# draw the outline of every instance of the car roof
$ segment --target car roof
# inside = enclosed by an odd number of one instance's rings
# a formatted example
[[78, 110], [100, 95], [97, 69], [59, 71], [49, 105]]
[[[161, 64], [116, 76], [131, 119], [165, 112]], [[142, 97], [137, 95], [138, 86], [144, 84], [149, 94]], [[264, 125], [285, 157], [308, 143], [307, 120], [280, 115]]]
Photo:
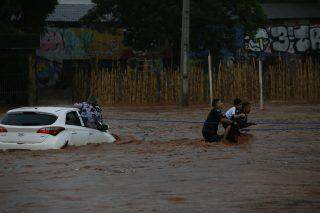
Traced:
[[65, 107], [23, 107], [14, 109], [8, 111], [8, 113], [21, 112], [38, 112], [54, 114], [59, 115], [57, 114], [64, 113], [69, 111], [73, 111], [78, 110], [77, 108]]

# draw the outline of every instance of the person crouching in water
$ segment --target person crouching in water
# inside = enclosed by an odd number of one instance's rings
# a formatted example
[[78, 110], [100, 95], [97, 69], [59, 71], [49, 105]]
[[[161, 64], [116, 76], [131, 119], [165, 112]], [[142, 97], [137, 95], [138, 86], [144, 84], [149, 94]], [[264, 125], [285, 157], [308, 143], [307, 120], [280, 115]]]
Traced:
[[240, 118], [244, 118], [245, 116], [245, 114], [243, 113], [241, 113], [242, 102], [241, 99], [237, 98], [235, 99], [234, 100], [234, 104], [232, 108], [231, 106], [231, 108], [227, 110], [226, 114], [226, 118], [230, 120], [233, 120], [234, 121]]
[[[227, 111], [226, 113], [226, 117], [233, 121], [232, 127], [227, 138], [230, 141], [236, 142], [238, 141], [238, 137], [242, 135], [240, 131], [242, 129], [247, 128], [253, 125], [257, 125], [254, 123], [249, 123], [248, 120], [248, 114], [250, 113], [251, 109], [251, 105], [249, 102], [245, 102], [241, 104], [241, 100], [239, 99], [235, 99], [234, 102], [234, 106]], [[225, 129], [226, 128], [228, 127], [224, 125]]]
[[258, 125], [257, 124], [252, 122], [248, 122], [248, 114], [250, 114], [251, 110], [251, 104], [248, 102], [244, 102], [241, 107], [240, 110], [237, 111], [236, 114], [242, 114], [246, 115], [243, 117], [239, 117], [234, 120], [238, 123], [239, 129], [242, 129], [247, 128], [254, 125]]
[[102, 113], [102, 109], [99, 107], [97, 99], [95, 96], [90, 96], [86, 102], [79, 103], [75, 103], [74, 106], [76, 108], [80, 109], [80, 114], [86, 127], [95, 129], [99, 129], [103, 122]]
[[229, 129], [228, 134], [226, 138], [229, 142], [235, 143], [238, 142], [238, 137], [240, 136], [239, 125], [237, 121], [246, 117], [246, 115], [245, 114], [241, 112], [242, 102], [239, 98], [235, 98], [233, 104], [235, 104], [231, 108], [227, 110], [226, 114], [226, 118], [231, 121], [231, 124], [223, 124], [223, 126], [226, 130]]
[[[228, 135], [231, 128], [230, 124], [233, 122], [227, 119], [226, 119], [222, 112], [222, 110], [224, 106], [223, 102], [219, 99], [214, 99], [212, 102], [212, 107], [213, 107], [208, 116], [203, 126], [202, 133], [203, 136], [207, 143], [208, 142], [218, 142], [222, 140], [226, 140], [227, 136]], [[218, 126], [220, 122], [227, 125], [228, 126], [223, 136], [218, 135]]]

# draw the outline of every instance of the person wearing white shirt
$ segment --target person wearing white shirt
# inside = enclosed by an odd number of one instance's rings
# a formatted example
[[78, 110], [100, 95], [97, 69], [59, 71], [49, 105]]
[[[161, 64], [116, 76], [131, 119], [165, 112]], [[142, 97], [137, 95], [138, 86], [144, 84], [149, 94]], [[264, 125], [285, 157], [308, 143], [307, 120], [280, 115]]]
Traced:
[[232, 107], [228, 110], [227, 110], [226, 114], [226, 118], [230, 120], [234, 120], [236, 119], [245, 117], [245, 114], [243, 113], [237, 114], [237, 113], [241, 108], [242, 101], [238, 98], [237, 98], [235, 99], [234, 100], [234, 106]]
[[236, 142], [238, 141], [238, 137], [240, 134], [239, 130], [239, 126], [237, 122], [236, 123], [237, 119], [245, 117], [245, 114], [243, 113], [239, 114], [239, 111], [241, 108], [242, 101], [238, 98], [234, 99], [234, 106], [227, 110], [226, 114], [225, 114], [227, 119], [233, 122], [230, 125], [224, 124], [223, 123], [223, 128], [224, 126], [225, 130], [229, 129], [229, 134], [228, 132], [227, 140], [230, 142]]

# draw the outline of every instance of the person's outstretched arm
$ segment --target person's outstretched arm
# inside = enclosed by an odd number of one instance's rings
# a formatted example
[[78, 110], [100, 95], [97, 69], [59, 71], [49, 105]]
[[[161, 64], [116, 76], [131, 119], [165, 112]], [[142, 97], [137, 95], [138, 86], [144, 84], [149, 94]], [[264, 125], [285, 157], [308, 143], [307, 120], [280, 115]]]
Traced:
[[234, 119], [243, 118], [246, 116], [244, 113], [240, 113], [242, 114], [234, 114], [233, 117]]
[[226, 118], [221, 118], [221, 123], [225, 124], [229, 124], [227, 125], [234, 123], [232, 121]]
[[247, 123], [249, 126], [253, 126], [258, 124], [254, 122], [253, 122], [249, 122]]
[[73, 106], [76, 108], [81, 109], [83, 106], [83, 104], [81, 103], [75, 103]]

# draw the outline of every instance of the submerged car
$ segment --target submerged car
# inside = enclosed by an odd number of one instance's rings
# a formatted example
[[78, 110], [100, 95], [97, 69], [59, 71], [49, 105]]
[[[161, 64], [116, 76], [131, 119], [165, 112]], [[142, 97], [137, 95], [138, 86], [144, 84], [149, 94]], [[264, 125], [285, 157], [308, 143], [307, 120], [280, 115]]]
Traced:
[[66, 147], [67, 145], [78, 146], [94, 143], [111, 143], [115, 142], [115, 139], [108, 130], [102, 131], [85, 127], [78, 109], [73, 108], [51, 107], [27, 107], [23, 108], [18, 108], [7, 112], [0, 122], [0, 150], [17, 149], [39, 150], [56, 149], [60, 149]]

